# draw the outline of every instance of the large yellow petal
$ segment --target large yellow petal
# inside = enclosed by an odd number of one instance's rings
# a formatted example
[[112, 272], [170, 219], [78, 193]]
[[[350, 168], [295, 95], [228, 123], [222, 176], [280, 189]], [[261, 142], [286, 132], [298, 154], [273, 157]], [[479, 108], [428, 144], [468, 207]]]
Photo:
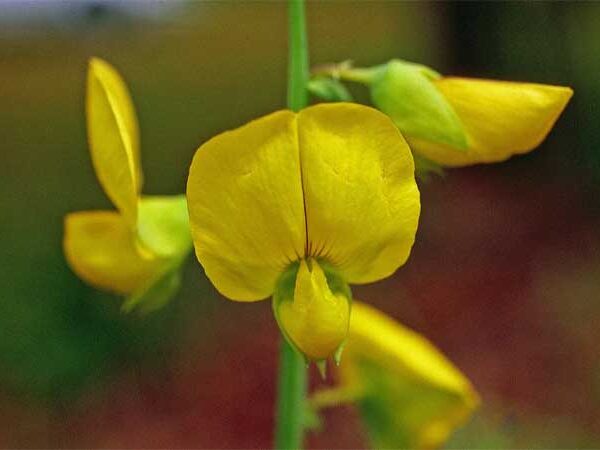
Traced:
[[203, 266], [208, 277], [222, 294], [234, 300], [251, 301], [262, 299], [271, 295], [278, 277], [290, 263], [304, 256], [305, 244], [305, 223], [298, 150], [296, 116], [291, 111], [280, 111], [254, 121], [235, 130], [220, 134], [201, 146], [196, 153], [191, 166], [187, 187], [188, 208], [193, 239], [198, 259]]
[[381, 312], [363, 303], [354, 301], [349, 334], [341, 364], [341, 381], [349, 389], [362, 392], [362, 398], [359, 403], [377, 447], [431, 448], [441, 445], [453, 430], [467, 419], [479, 403], [478, 396], [465, 376], [425, 338], [401, 325]]
[[415, 238], [420, 208], [419, 193], [414, 177], [414, 165], [410, 149], [388, 116], [372, 108], [350, 103], [318, 104], [298, 113], [298, 131], [308, 229], [308, 254], [329, 261], [349, 283], [368, 283], [388, 276], [406, 261]]
[[121, 294], [130, 294], [156, 277], [164, 269], [164, 260], [146, 257], [139, 252], [135, 237], [132, 231], [119, 213], [111, 211], [88, 211], [68, 214], [65, 218], [65, 226], [63, 246], [66, 257], [70, 266], [79, 277], [92, 285]]
[[134, 228], [137, 218], [137, 205], [141, 184], [141, 173], [138, 126], [133, 105], [125, 84], [115, 69], [103, 60], [96, 58], [90, 60], [88, 71], [86, 106], [88, 137], [93, 164], [100, 182], [109, 198], [121, 212], [130, 226]]
[[464, 166], [479, 163], [491, 163], [505, 160], [515, 154], [526, 153], [540, 144], [549, 132], [573, 94], [569, 87], [547, 85], [449, 77], [434, 81], [437, 87], [451, 104], [464, 125], [469, 141], [469, 145], [466, 151], [457, 149], [423, 140], [407, 137], [412, 149], [439, 164], [452, 167]]

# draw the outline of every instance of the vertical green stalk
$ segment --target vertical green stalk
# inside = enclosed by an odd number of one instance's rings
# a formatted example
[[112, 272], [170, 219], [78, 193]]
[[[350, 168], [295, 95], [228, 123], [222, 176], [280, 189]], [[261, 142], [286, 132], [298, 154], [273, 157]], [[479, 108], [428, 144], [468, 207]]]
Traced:
[[304, 359], [290, 345], [282, 336], [280, 350], [278, 392], [275, 438], [275, 448], [279, 450], [296, 450], [302, 448], [303, 440], [304, 416], [307, 372]]
[[288, 0], [288, 23], [289, 28], [288, 35], [288, 82], [287, 107], [294, 111], [298, 111], [306, 106], [308, 102], [308, 97], [307, 86], [309, 79], [309, 69], [307, 39], [304, 0]]
[[[283, 450], [297, 450], [302, 448], [304, 425], [304, 412], [307, 381], [307, 373], [305, 361], [282, 337], [280, 353], [277, 408], [276, 413], [275, 448]], [[306, 88], [309, 78], [309, 70], [304, 0], [289, 0], [288, 5], [289, 49], [288, 58], [288, 85], [287, 106], [294, 111], [298, 111], [306, 106], [308, 101], [308, 94]]]

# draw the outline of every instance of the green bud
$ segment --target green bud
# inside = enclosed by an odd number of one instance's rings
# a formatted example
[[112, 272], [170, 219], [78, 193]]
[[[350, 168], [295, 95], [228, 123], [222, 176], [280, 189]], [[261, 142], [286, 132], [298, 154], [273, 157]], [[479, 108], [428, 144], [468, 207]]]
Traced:
[[384, 65], [368, 69], [350, 69], [342, 74], [342, 78], [361, 80], [370, 86], [372, 101], [375, 106], [390, 117], [404, 135], [424, 140], [447, 145], [460, 150], [464, 150], [468, 147], [467, 137], [462, 123], [451, 105], [436, 87], [434, 81], [441, 77], [438, 73], [425, 66], [395, 59]]

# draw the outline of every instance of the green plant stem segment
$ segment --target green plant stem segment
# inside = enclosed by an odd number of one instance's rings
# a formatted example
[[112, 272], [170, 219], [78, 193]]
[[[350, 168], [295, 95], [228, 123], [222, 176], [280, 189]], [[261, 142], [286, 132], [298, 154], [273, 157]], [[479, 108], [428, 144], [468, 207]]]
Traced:
[[309, 71], [308, 52], [304, 0], [289, 0], [288, 5], [288, 24], [289, 29], [288, 52], [288, 82], [287, 107], [294, 111], [298, 111], [307, 106], [308, 100], [308, 92], [307, 87], [309, 80]]
[[278, 398], [275, 435], [275, 448], [279, 450], [293, 450], [302, 449], [304, 429], [304, 418], [306, 387], [306, 365], [303, 357], [296, 352], [282, 336], [281, 342], [279, 368]]
[[[304, 419], [305, 401], [307, 386], [307, 370], [304, 358], [291, 347], [282, 336], [280, 351], [278, 393], [276, 414], [275, 449], [287, 450], [291, 449], [296, 450], [302, 448], [304, 431]], [[288, 7], [289, 40], [288, 79], [287, 107], [294, 111], [299, 111], [307, 105], [308, 101], [307, 85], [309, 80], [309, 69], [304, 0], [289, 0]]]

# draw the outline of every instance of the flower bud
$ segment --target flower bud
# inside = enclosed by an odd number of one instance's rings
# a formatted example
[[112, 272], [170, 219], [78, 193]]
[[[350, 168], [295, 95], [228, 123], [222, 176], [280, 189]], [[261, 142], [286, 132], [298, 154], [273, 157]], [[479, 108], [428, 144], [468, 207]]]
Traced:
[[342, 71], [341, 78], [362, 82], [370, 87], [372, 101], [375, 106], [390, 117], [404, 135], [429, 141], [447, 145], [459, 151], [468, 148], [468, 139], [462, 123], [452, 106], [435, 85], [434, 81], [441, 77], [437, 72], [425, 66], [400, 60], [394, 59], [383, 65], [367, 68], [348, 68]]
[[[464, 423], [472, 414], [479, 404], [479, 396], [467, 378], [425, 337], [405, 327], [380, 311], [366, 304], [354, 301], [345, 357], [340, 366], [340, 383], [337, 396], [330, 394], [330, 401], [352, 395], [368, 430], [372, 448], [397, 448], [428, 449], [442, 447], [453, 431]], [[321, 401], [329, 399], [322, 395]]]
[[317, 260], [309, 258], [293, 266], [281, 276], [273, 297], [273, 305], [274, 313], [280, 328], [289, 343], [311, 361], [320, 361], [336, 354], [343, 344], [347, 336], [350, 316], [351, 296], [348, 286], [334, 271], [325, 266], [325, 272]]

